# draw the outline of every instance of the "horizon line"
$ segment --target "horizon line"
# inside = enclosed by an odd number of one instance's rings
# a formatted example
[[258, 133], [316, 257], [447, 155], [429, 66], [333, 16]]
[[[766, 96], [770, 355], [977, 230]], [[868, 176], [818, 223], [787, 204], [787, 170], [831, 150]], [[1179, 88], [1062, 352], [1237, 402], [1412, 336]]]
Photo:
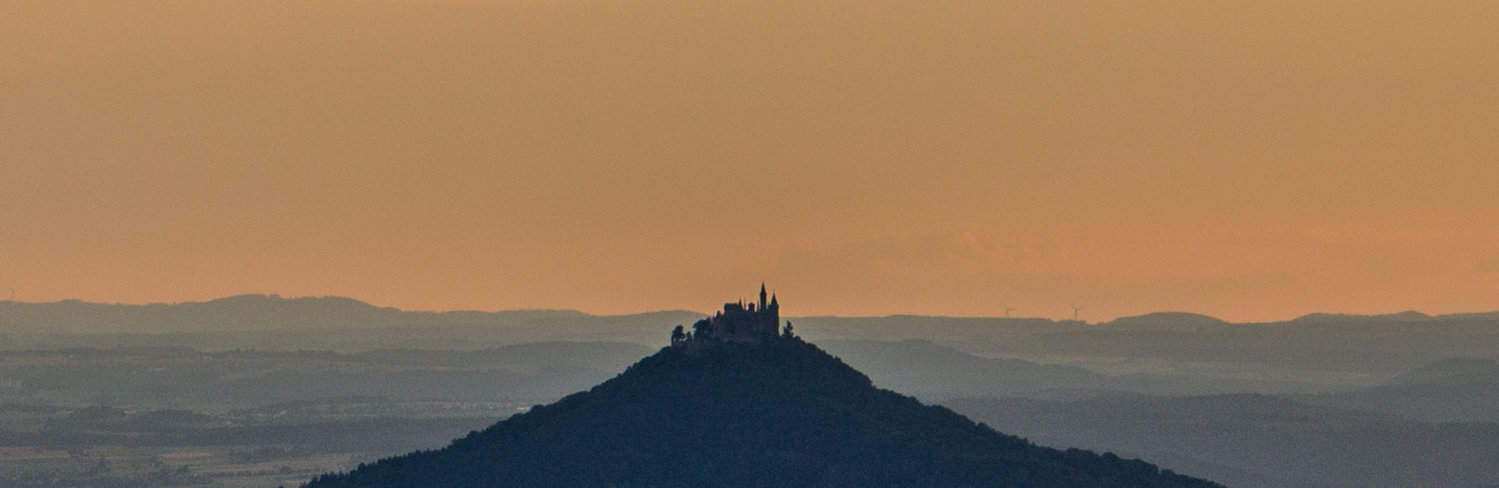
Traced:
[[[351, 301], [376, 309], [385, 309], [409, 313], [515, 313], [536, 312], [575, 313], [595, 317], [623, 317], [664, 313], [689, 313], [708, 316], [713, 314], [687, 309], [674, 309], [668, 308], [621, 313], [599, 313], [573, 308], [448, 309], [423, 309], [378, 305], [358, 298], [341, 295], [320, 295], [284, 296], [278, 293], [241, 293], [203, 300], [161, 301], [141, 303], [95, 301], [77, 298], [66, 298], [47, 301], [30, 301], [0, 298], [0, 303], [39, 305], [77, 303], [93, 305], [146, 307], [151, 306], [174, 306], [204, 304], [245, 297], [258, 297], [285, 301], [334, 299]], [[1045, 320], [1053, 322], [1080, 322], [1086, 324], [1104, 324], [1126, 319], [1168, 314], [1192, 315], [1212, 319], [1228, 324], [1244, 325], [1284, 323], [1315, 316], [1358, 318], [1383, 318], [1414, 313], [1432, 319], [1447, 317], [1499, 314], [1499, 310], [1486, 310], [1433, 314], [1414, 309], [1372, 314], [1320, 311], [1308, 312], [1280, 320], [1235, 321], [1200, 312], [1167, 309], [1138, 314], [1117, 316], [1101, 321], [1075, 320], [1065, 317], [983, 315], [951, 315], [920, 313], [893, 313], [869, 315], [813, 314], [803, 315], [787, 315], [782, 318], [803, 319], [834, 318], [847, 319], [871, 319], [904, 317], [925, 318], [1011, 320]]]

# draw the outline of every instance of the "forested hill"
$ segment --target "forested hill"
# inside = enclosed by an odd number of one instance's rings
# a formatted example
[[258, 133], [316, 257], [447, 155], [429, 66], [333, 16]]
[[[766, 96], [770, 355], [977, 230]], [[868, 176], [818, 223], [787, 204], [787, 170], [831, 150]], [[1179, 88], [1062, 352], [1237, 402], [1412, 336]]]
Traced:
[[308, 488], [479, 487], [544, 486], [730, 487], [897, 486], [922, 487], [1214, 487], [1220, 485], [1160, 470], [1152, 464], [1084, 451], [1043, 448], [973, 422], [942, 407], [922, 405], [913, 398], [875, 388], [866, 376], [800, 339], [776, 339], [760, 345], [721, 344], [692, 354], [670, 347], [636, 363], [614, 379], [468, 435], [441, 450], [418, 452], [362, 466], [349, 473], [323, 476], [310, 482]]

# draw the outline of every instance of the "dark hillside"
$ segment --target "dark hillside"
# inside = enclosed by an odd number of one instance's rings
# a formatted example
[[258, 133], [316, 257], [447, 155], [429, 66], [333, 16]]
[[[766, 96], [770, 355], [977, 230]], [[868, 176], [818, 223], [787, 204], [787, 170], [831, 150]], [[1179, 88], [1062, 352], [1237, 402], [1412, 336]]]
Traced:
[[1219, 485], [1162, 471], [1148, 463], [1083, 451], [1046, 449], [973, 422], [942, 407], [926, 406], [909, 397], [873, 387], [869, 379], [816, 347], [796, 339], [773, 339], [761, 344], [721, 344], [690, 354], [683, 348], [666, 348], [636, 364], [614, 379], [550, 405], [538, 407], [459, 440], [442, 450], [415, 453], [363, 466], [350, 473], [320, 477], [308, 485], [313, 488], [564, 486], [716, 486], [720, 487], [823, 486], [1208, 487]]

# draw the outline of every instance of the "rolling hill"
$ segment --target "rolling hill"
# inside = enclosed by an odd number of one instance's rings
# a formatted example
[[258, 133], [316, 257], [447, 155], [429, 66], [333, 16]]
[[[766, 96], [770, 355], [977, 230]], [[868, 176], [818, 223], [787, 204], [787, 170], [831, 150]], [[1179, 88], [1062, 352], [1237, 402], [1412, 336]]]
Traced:
[[467, 436], [440, 450], [417, 452], [314, 479], [307, 488], [565, 486], [738, 487], [861, 486], [950, 487], [979, 486], [1022, 487], [1210, 487], [1219, 485], [1163, 471], [1148, 463], [1082, 451], [1043, 448], [973, 422], [942, 407], [922, 405], [915, 399], [874, 387], [866, 376], [800, 339], [773, 339], [761, 344], [726, 343], [695, 352], [670, 347], [640, 361], [614, 379], [550, 405], [540, 406]]

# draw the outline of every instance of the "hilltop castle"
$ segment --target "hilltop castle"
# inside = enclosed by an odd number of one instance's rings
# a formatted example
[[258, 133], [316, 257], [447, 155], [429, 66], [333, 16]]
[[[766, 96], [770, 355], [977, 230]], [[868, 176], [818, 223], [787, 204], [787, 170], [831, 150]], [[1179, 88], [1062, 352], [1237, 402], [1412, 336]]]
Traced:
[[[773, 294], [769, 299], [763, 282], [759, 294], [758, 309], [755, 301], [745, 305], [744, 301], [726, 303], [714, 316], [697, 321], [689, 333], [680, 324], [672, 331], [671, 342], [673, 347], [699, 346], [704, 344], [726, 342], [757, 343], [778, 337], [779, 311], [779, 301]], [[782, 334], [791, 336], [791, 325], [788, 321]]]

